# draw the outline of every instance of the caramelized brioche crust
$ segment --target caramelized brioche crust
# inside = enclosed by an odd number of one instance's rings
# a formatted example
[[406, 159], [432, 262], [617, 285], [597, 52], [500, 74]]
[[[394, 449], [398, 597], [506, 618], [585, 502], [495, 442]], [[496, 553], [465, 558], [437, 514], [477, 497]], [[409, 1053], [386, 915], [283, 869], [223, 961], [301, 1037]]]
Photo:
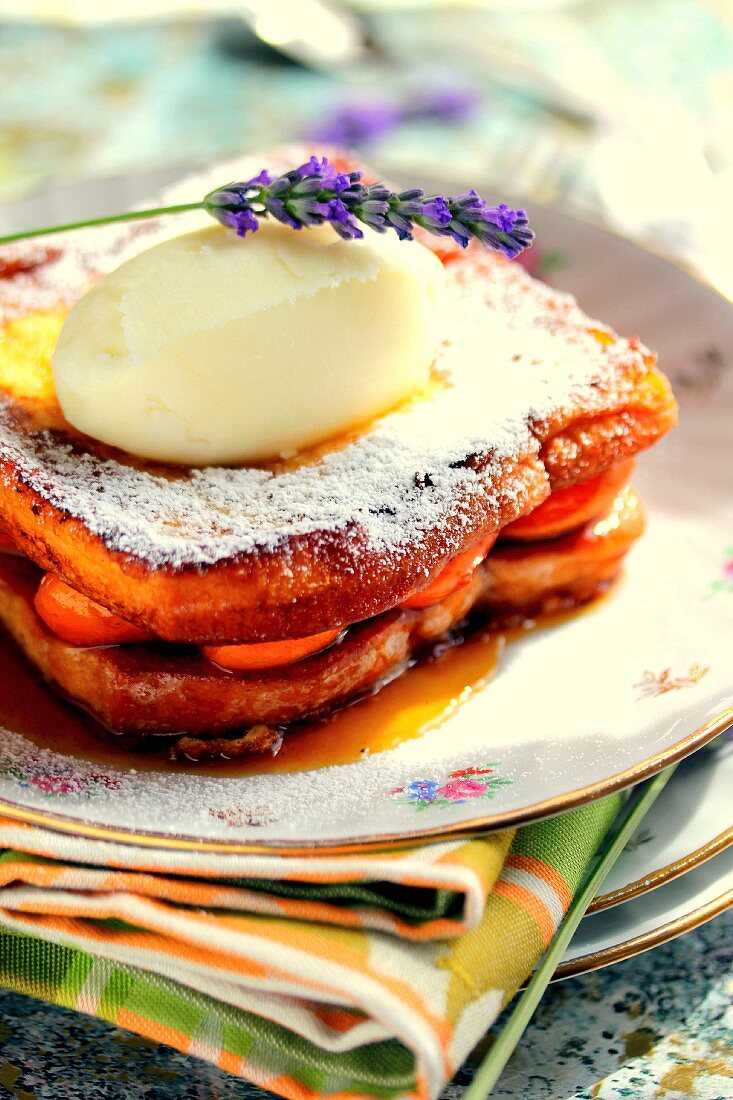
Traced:
[[547, 494], [545, 475], [535, 455], [502, 462], [507, 488], [495, 487], [490, 493], [468, 492], [455, 499], [452, 511], [441, 526], [425, 532], [421, 542], [391, 550], [377, 550], [360, 531], [312, 533], [291, 538], [281, 549], [252, 552], [207, 567], [153, 568], [131, 556], [112, 551], [80, 521], [61, 512], [18, 480], [12, 480], [2, 524], [32, 561], [128, 621], [147, 628], [166, 641], [194, 644], [254, 642], [295, 638], [364, 620], [395, 606], [422, 587], [458, 552], [536, 506]]

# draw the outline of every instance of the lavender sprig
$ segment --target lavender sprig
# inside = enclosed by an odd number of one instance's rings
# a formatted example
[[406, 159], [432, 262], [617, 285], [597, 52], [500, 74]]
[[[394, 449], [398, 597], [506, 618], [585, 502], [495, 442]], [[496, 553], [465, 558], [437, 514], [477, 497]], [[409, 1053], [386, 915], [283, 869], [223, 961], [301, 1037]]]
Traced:
[[305, 164], [276, 177], [265, 169], [250, 180], [232, 183], [211, 192], [200, 202], [136, 211], [0, 236], [0, 244], [94, 226], [151, 218], [203, 209], [224, 226], [233, 229], [241, 237], [258, 230], [261, 219], [271, 217], [295, 230], [328, 224], [344, 239], [362, 239], [364, 226], [380, 233], [393, 230], [401, 240], [412, 240], [416, 225], [432, 234], [449, 237], [465, 248], [473, 238], [513, 259], [532, 243], [534, 237], [524, 209], [512, 210], [504, 203], [492, 207], [473, 190], [454, 197], [427, 195], [421, 188], [395, 192], [380, 182], [365, 185], [360, 171], [341, 172], [325, 158], [312, 157]]
[[418, 226], [432, 234], [449, 237], [465, 248], [472, 238], [513, 258], [531, 244], [534, 237], [524, 210], [512, 210], [504, 203], [492, 207], [473, 190], [451, 198], [438, 195], [429, 196], [420, 188], [395, 193], [382, 183], [364, 184], [362, 172], [339, 172], [326, 158], [312, 157], [300, 167], [276, 177], [265, 170], [252, 179], [227, 185], [208, 194], [203, 207], [216, 219], [242, 236], [257, 230], [260, 219], [270, 216], [294, 229], [329, 224], [343, 239], [361, 239], [364, 235], [361, 225], [381, 233], [393, 229], [401, 240], [412, 240], [414, 227]]

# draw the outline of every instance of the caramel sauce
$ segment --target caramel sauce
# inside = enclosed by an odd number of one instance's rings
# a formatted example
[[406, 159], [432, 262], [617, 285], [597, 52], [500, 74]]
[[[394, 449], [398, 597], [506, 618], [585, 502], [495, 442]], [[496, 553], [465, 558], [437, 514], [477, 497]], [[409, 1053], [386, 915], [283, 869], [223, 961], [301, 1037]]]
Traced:
[[273, 755], [247, 757], [239, 760], [189, 768], [184, 762], [184, 769], [226, 775], [247, 775], [302, 771], [355, 762], [368, 755], [385, 752], [440, 726], [454, 711], [487, 684], [495, 672], [503, 645], [502, 635], [486, 631], [415, 666], [376, 692], [338, 710], [323, 721], [292, 728], [286, 732], [280, 750]]
[[5, 631], [0, 630], [0, 726], [18, 733], [41, 748], [63, 751], [65, 755], [116, 768], [228, 776], [239, 776], [301, 771], [360, 761], [365, 755], [384, 752], [435, 728], [492, 679], [505, 640], [502, 634], [484, 630], [422, 662], [369, 696], [342, 708], [324, 720], [295, 726], [286, 732], [278, 752], [227, 760], [197, 762], [168, 758], [170, 738], [151, 736], [142, 740], [113, 734], [88, 715], [62, 699], [44, 683]]

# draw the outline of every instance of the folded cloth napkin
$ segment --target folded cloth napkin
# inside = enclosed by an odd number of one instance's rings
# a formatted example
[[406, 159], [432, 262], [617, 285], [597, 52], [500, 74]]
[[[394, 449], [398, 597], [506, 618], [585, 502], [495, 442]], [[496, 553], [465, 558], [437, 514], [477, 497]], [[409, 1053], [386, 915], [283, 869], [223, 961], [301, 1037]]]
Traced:
[[434, 1098], [531, 971], [553, 935], [595, 851], [619, 809], [618, 795], [539, 823], [478, 838], [368, 854], [330, 856], [224, 855], [163, 851], [67, 836], [14, 821], [0, 820], [0, 984], [103, 1019], [212, 1062], [271, 1091], [300, 1100], [372, 1097]]

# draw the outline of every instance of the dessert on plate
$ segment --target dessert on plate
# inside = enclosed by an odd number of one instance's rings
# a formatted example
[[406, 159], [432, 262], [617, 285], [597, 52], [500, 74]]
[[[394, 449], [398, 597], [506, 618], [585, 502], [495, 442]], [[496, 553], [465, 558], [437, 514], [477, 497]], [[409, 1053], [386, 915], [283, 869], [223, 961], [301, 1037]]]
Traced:
[[[675, 399], [650, 350], [586, 316], [571, 297], [531, 278], [515, 261], [483, 246], [474, 193], [447, 202], [402, 192], [400, 210], [427, 210], [411, 224], [396, 214], [389, 233], [358, 232], [347, 202], [361, 185], [348, 164], [312, 160], [285, 176], [293, 154], [254, 177], [250, 160], [216, 170], [250, 180], [218, 192], [220, 226], [201, 215], [134, 222], [10, 245], [0, 251], [0, 524], [5, 552], [0, 555], [0, 620], [47, 682], [116, 732], [181, 737], [188, 755], [238, 755], [270, 749], [288, 725], [351, 701], [400, 674], [470, 617], [511, 624], [588, 601], [607, 588], [645, 524], [641, 505], [629, 483], [635, 456], [675, 425]], [[500, 207], [489, 211], [510, 256], [529, 240], [523, 214]], [[169, 201], [184, 204], [206, 186], [200, 178], [181, 183]], [[256, 192], [264, 204], [259, 221], [236, 201]], [[466, 249], [460, 211], [476, 235]], [[340, 198], [324, 204], [324, 176]], [[299, 186], [302, 206], [282, 204]]]

